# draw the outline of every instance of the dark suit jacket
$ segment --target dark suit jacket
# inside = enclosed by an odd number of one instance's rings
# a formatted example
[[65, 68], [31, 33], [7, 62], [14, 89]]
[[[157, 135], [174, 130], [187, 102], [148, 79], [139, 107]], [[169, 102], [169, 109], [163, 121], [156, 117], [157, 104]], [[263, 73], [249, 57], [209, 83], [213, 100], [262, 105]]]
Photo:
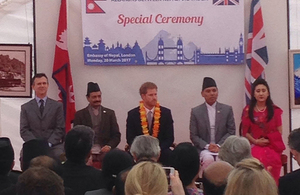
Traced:
[[[209, 118], [207, 110], [207, 105], [204, 103], [192, 109], [191, 113], [190, 122], [190, 138], [193, 143], [199, 151], [203, 150], [206, 145], [210, 143], [210, 127]], [[217, 102], [216, 107], [215, 131], [215, 142], [220, 145], [224, 142], [226, 138], [230, 136], [235, 134], [235, 125], [232, 107], [227, 105], [223, 104]]]
[[[168, 148], [173, 144], [174, 140], [174, 134], [173, 121], [170, 109], [160, 106], [161, 114], [161, 116], [159, 120], [160, 122], [159, 132], [158, 137], [160, 144], [161, 150]], [[128, 114], [126, 126], [126, 136], [127, 142], [130, 146], [131, 145], [135, 137], [139, 135], [143, 135], [141, 124], [139, 109], [139, 107], [136, 107], [128, 112]], [[154, 120], [151, 121], [154, 122]]]
[[44, 110], [42, 116], [35, 98], [26, 103], [21, 106], [20, 123], [20, 133], [22, 138], [25, 142], [33, 139], [40, 138], [46, 139], [49, 142], [54, 146], [62, 143], [63, 139], [65, 135], [65, 123], [63, 111], [63, 107], [62, 103], [49, 98], [47, 98]]
[[85, 163], [84, 162], [80, 163], [74, 163], [67, 160], [61, 167], [62, 172], [61, 176], [64, 181], [64, 186], [70, 188], [75, 192], [74, 195], [82, 195], [87, 191], [98, 190], [96, 189], [104, 188], [103, 176], [102, 171], [98, 170], [93, 167], [85, 165]]
[[[112, 110], [101, 106], [100, 110], [101, 110], [102, 114], [101, 112], [100, 133], [100, 146], [103, 147], [104, 145], [108, 145], [114, 148], [120, 143], [120, 139], [121, 135], [119, 131], [119, 128], [115, 114], [116, 113]], [[76, 112], [74, 120], [74, 126], [79, 125], [83, 125], [88, 126], [92, 128], [92, 121], [91, 116], [89, 112], [88, 107], [85, 108]]]
[[297, 170], [292, 172], [284, 176], [279, 179], [279, 194], [282, 195], [299, 195], [300, 193], [300, 169]]
[[9, 179], [9, 177], [5, 175], [0, 175], [0, 193], [4, 190], [14, 185]]

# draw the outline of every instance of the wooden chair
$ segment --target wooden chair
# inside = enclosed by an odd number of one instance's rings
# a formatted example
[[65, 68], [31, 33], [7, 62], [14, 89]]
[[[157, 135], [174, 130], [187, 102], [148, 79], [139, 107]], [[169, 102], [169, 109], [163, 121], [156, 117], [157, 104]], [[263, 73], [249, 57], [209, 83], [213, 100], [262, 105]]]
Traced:
[[284, 175], [288, 174], [287, 173], [287, 159], [288, 159], [287, 155], [283, 154], [281, 154], [281, 158], [282, 166], [284, 170]]

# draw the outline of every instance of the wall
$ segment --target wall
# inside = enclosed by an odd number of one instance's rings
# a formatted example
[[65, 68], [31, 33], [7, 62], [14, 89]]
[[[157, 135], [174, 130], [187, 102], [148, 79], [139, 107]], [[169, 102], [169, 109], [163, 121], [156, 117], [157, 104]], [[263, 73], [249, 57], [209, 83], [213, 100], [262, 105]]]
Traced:
[[[85, 96], [87, 83], [91, 81], [99, 83], [103, 94], [102, 104], [107, 107], [115, 110], [122, 135], [122, 139], [119, 147], [123, 149], [126, 141], [125, 134], [125, 129], [127, 113], [129, 110], [137, 106], [140, 99], [138, 92], [140, 85], [146, 81], [152, 81], [158, 85], [158, 98], [161, 104], [171, 109], [174, 121], [175, 133], [175, 142], [189, 141], [189, 120], [191, 108], [203, 103], [203, 99], [200, 94], [203, 77], [208, 76], [215, 78], [219, 89], [219, 96], [218, 101], [227, 104], [232, 105], [235, 117], [237, 129], [240, 122], [241, 113], [244, 106], [244, 66], [240, 65], [218, 66], [220, 65], [209, 66], [205, 65], [201, 66], [165, 66], [161, 67], [153, 66], [149, 67], [129, 66], [95, 67], [83, 65], [82, 37], [81, 20], [81, 4], [80, 0], [68, 0], [68, 39], [69, 51], [75, 91], [76, 105], [76, 109], [80, 109], [86, 106], [87, 102]], [[287, 36], [287, 6], [285, 1], [279, 0], [261, 0], [263, 11], [269, 56], [269, 64], [266, 69], [267, 82], [269, 82], [273, 101], [283, 109], [283, 135], [285, 142], [289, 132], [288, 77]], [[55, 42], [60, 0], [36, 0], [36, 25], [37, 71], [51, 75], [54, 54]], [[250, 0], [245, 0], [245, 32], [248, 32], [248, 24], [250, 8]], [[57, 98], [57, 88], [53, 80], [50, 80], [49, 97]], [[17, 135], [19, 130], [16, 126], [13, 130]], [[16, 114], [14, 120], [18, 121], [19, 119]], [[2, 116], [4, 115], [2, 106]], [[2, 129], [3, 133], [7, 130]]]

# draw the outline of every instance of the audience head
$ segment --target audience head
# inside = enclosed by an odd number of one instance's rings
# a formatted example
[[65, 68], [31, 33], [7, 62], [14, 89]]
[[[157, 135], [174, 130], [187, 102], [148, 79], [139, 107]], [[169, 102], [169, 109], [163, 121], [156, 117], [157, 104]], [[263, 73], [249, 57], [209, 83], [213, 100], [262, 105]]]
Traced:
[[224, 161], [216, 161], [218, 162], [214, 162], [211, 164], [204, 170], [203, 175], [203, 184], [204, 194], [207, 195], [223, 195], [227, 184], [227, 178], [229, 174], [233, 169], [233, 166], [228, 163]]
[[52, 194], [59, 195], [64, 195], [64, 191], [63, 180], [55, 173], [49, 169], [44, 167], [34, 167], [28, 169], [19, 176], [17, 184], [17, 194], [20, 195], [54, 195]]
[[85, 160], [89, 157], [91, 149], [93, 144], [94, 136], [94, 131], [89, 127], [82, 125], [78, 125], [76, 126], [70, 130], [66, 136], [65, 143], [65, 151], [67, 160], [72, 162], [79, 163], [85, 162]]
[[235, 169], [229, 174], [227, 187], [224, 195], [235, 195], [239, 194], [248, 195], [278, 195], [277, 191], [277, 187], [275, 182], [271, 175], [266, 171], [262, 163], [258, 160], [254, 158], [249, 158], [243, 160], [237, 164]]
[[47, 155], [49, 154], [49, 146], [47, 141], [43, 139], [34, 139], [28, 141], [23, 144], [23, 152], [21, 158], [21, 165], [22, 171], [25, 171], [29, 166], [32, 159], [38, 156]]
[[105, 155], [105, 156], [102, 163], [102, 170], [104, 178], [106, 188], [111, 191], [113, 187], [115, 184], [115, 179], [118, 174], [122, 171], [134, 165], [134, 162], [131, 156], [126, 152], [118, 149], [114, 149], [110, 151]]
[[148, 160], [158, 161], [160, 154], [160, 148], [158, 139], [152, 136], [148, 135], [139, 135], [141, 136], [136, 136], [130, 148], [130, 152], [133, 156], [135, 160], [135, 161]]
[[157, 163], [146, 161], [145, 162], [141, 162], [135, 165], [130, 171], [127, 176], [125, 184], [125, 194], [128, 195], [135, 195], [139, 194], [140, 195], [144, 194], [151, 195], [166, 195], [168, 192], [168, 187], [167, 178], [165, 172], [161, 166]]
[[30, 162], [30, 168], [35, 167], [44, 167], [49, 169], [57, 173], [58, 171], [58, 163], [52, 158], [48, 156], [42, 155], [44, 156], [40, 156], [33, 158]]
[[295, 159], [298, 163], [300, 166], [300, 128], [293, 130], [290, 134], [288, 138], [288, 144]]
[[13, 168], [14, 164], [14, 151], [11, 144], [10, 139], [6, 137], [0, 137], [0, 175], [7, 175], [12, 168]]
[[200, 163], [199, 162], [199, 154], [196, 147], [191, 144], [192, 143], [185, 142], [177, 145], [173, 151], [171, 152], [170, 159], [170, 166], [175, 168], [179, 173], [180, 180], [182, 181], [183, 186], [186, 186], [194, 182], [195, 177], [198, 176]]
[[245, 137], [241, 137], [233, 135], [230, 135], [225, 141], [220, 148], [218, 157], [222, 160], [227, 162], [234, 166], [243, 159], [252, 157], [251, 154], [251, 147], [249, 142]]

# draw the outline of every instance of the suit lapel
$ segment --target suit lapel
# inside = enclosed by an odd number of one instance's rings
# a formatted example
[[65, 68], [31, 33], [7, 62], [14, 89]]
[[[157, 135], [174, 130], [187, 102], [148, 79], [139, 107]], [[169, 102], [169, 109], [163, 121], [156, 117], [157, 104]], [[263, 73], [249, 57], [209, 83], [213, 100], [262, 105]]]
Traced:
[[84, 125], [86, 125], [92, 128], [93, 126], [92, 121], [92, 117], [89, 111], [89, 106], [87, 106], [84, 111], [84, 113], [82, 113], [83, 120], [82, 123], [84, 120]]
[[107, 114], [105, 113], [107, 112], [105, 108], [102, 106], [100, 108], [101, 115], [100, 128], [100, 132], [104, 129], [104, 125], [105, 121], [109, 121], [106, 119]]
[[[202, 109], [204, 120], [206, 126], [207, 134], [210, 140], [210, 123], [208, 113], [206, 104], [204, 102], [204, 105]], [[200, 116], [201, 118], [201, 113]]]
[[41, 118], [44, 118], [47, 113], [50, 112], [52, 103], [51, 99], [47, 98], [44, 110], [42, 116], [41, 114]]
[[33, 100], [32, 98], [30, 105], [31, 103], [31, 107], [32, 109], [36, 114], [39, 118], [42, 118], [42, 116], [39, 109], [38, 102], [37, 104], [35, 97]]
[[222, 109], [221, 105], [217, 102], [216, 105], [216, 112], [215, 127], [215, 133], [216, 135], [219, 129], [219, 124], [221, 119], [221, 115]]

